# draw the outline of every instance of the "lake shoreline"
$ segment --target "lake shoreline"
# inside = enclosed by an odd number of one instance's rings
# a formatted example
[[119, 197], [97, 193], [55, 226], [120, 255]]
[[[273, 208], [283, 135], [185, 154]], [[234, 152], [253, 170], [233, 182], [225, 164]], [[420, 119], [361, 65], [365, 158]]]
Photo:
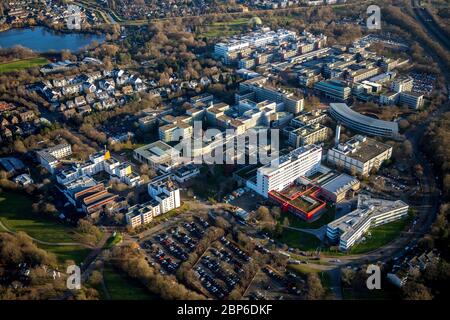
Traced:
[[26, 23], [22, 25], [14, 24], [16, 25], [6, 24], [0, 26], [0, 33], [16, 29], [21, 30], [19, 29], [24, 29], [40, 27], [48, 29], [49, 31], [53, 31], [57, 33], [74, 34], [74, 33], [81, 34], [95, 35], [99, 36], [102, 35], [106, 36], [107, 32], [100, 30], [95, 29], [93, 30], [88, 29], [72, 30], [66, 28], [62, 29], [56, 29], [54, 28], [50, 25], [44, 23], [38, 22], [34, 24]]
[[56, 30], [43, 25], [35, 25], [33, 26], [29, 26], [17, 28], [8, 28], [10, 29], [0, 31], [0, 48], [6, 49], [15, 47], [16, 46], [22, 46], [28, 48], [37, 54], [60, 52], [66, 50], [73, 52], [77, 52], [86, 48], [95, 42], [100, 44], [106, 42], [106, 34], [101, 34], [84, 31], [78, 31], [74, 32], [67, 30]]

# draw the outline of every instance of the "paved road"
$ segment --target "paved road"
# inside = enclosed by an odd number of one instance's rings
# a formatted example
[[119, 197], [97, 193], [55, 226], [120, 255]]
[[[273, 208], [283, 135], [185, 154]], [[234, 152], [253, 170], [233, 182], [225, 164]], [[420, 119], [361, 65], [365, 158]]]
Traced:
[[341, 281], [341, 271], [339, 267], [338, 267], [328, 271], [328, 273], [330, 277], [330, 289], [333, 293], [335, 297], [338, 301], [343, 299]]

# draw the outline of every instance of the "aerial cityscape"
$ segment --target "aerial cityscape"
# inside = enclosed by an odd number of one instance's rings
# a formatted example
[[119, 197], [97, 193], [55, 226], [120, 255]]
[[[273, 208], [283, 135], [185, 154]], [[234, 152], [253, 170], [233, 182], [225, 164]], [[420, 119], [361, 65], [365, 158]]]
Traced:
[[[202, 300], [245, 303], [249, 301], [302, 300], [443, 300], [449, 294], [450, 270], [450, 3], [445, 0], [122, 0], [7, 0], [0, 2], [0, 300]], [[215, 310], [190, 308], [188, 303], [174, 314], [209, 316]], [[237, 308], [235, 315], [254, 311]]]

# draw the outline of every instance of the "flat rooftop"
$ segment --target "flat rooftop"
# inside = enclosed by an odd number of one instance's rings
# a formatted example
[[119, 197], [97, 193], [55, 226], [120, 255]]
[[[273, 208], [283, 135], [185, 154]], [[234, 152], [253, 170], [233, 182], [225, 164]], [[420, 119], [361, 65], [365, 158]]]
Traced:
[[169, 145], [161, 141], [157, 141], [155, 142], [141, 147], [134, 150], [134, 152], [147, 159], [158, 160], [158, 159], [173, 155], [178, 152], [173, 148]]
[[360, 182], [355, 178], [347, 174], [343, 173], [339, 175], [333, 174], [332, 175], [332, 176], [324, 181], [322, 185], [321, 183], [321, 188], [331, 193], [339, 193], [348, 190], [356, 184]]
[[334, 150], [343, 153], [348, 157], [358, 160], [362, 162], [366, 162], [374, 158], [384, 152], [392, 148], [391, 146], [380, 142], [374, 139], [371, 139], [361, 135], [357, 135], [352, 138], [346, 142], [338, 145], [338, 147], [333, 149]]
[[351, 109], [347, 104], [343, 103], [330, 103], [330, 109], [339, 114], [345, 118], [349, 120], [366, 126], [380, 128], [392, 131], [393, 132], [398, 132], [398, 125], [396, 122], [380, 120], [367, 116], [361, 114]]
[[279, 169], [284, 166], [284, 165], [296, 160], [311, 153], [323, 149], [319, 146], [315, 145], [307, 145], [298, 148], [286, 155], [283, 155], [278, 158], [274, 160], [270, 163], [258, 169], [263, 175], [270, 175], [274, 171]]
[[368, 219], [372, 219], [377, 216], [382, 215], [399, 208], [408, 208], [408, 205], [404, 202], [400, 200], [393, 201], [381, 199], [372, 198], [369, 196], [360, 194], [358, 197], [358, 204], [357, 209], [328, 224], [328, 227], [334, 229], [338, 228], [342, 231], [341, 240], [347, 240], [365, 224]]

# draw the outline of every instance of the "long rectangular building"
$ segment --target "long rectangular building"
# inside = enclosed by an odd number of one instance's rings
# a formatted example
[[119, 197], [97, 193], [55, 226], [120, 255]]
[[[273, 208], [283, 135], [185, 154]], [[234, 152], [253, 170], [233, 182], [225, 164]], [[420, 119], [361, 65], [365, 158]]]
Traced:
[[257, 170], [256, 181], [247, 181], [247, 186], [259, 194], [267, 198], [269, 192], [273, 190], [280, 191], [284, 189], [301, 177], [307, 175], [312, 174], [319, 170], [322, 156], [322, 148], [315, 145], [309, 145], [295, 149], [290, 153], [273, 160], [270, 164], [265, 165]]
[[328, 150], [327, 157], [327, 162], [333, 164], [336, 166], [346, 170], [353, 175], [369, 176], [371, 169], [378, 169], [381, 165], [383, 161], [390, 159], [393, 148], [388, 145], [366, 137], [361, 135], [356, 135], [351, 139], [344, 143], [340, 143], [338, 146]]
[[401, 200], [393, 201], [372, 198], [366, 195], [359, 195], [357, 209], [333, 221], [327, 225], [327, 236], [330, 241], [338, 243], [340, 251], [346, 251], [358, 242], [371, 227], [375, 227], [380, 225], [398, 220], [406, 216], [408, 213], [409, 206]]

